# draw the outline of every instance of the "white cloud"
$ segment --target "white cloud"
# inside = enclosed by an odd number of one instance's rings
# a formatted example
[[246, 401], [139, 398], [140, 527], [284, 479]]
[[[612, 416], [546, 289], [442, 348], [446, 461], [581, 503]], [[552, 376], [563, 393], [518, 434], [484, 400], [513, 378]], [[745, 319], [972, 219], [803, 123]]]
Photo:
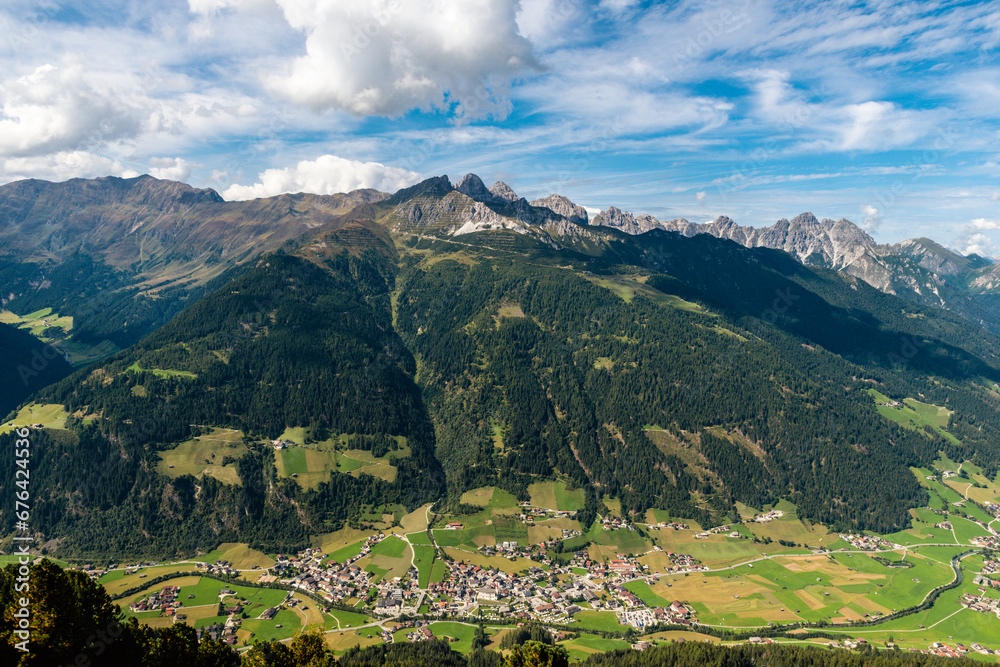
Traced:
[[975, 218], [970, 225], [970, 229], [982, 231], [995, 230], [1000, 230], [1000, 221], [984, 218]]
[[932, 132], [943, 118], [943, 111], [919, 111], [904, 109], [892, 102], [871, 100], [856, 103], [818, 102], [807, 100], [805, 94], [792, 85], [790, 72], [781, 70], [747, 70], [742, 77], [752, 82], [756, 103], [755, 114], [761, 120], [771, 124], [784, 135], [794, 138], [798, 142], [794, 150], [811, 152], [880, 151], [909, 147]]
[[62, 181], [72, 178], [89, 178], [112, 175], [126, 177], [133, 177], [139, 175], [137, 171], [126, 167], [118, 160], [105, 156], [83, 151], [66, 151], [47, 155], [24, 157], [13, 157], [2, 160], [0, 169], [2, 173], [1, 180], [10, 181], [32, 178], [54, 181]]
[[456, 115], [470, 117], [505, 117], [509, 111], [508, 91], [511, 79], [537, 66], [530, 43], [519, 34], [516, 20], [517, 0], [321, 0], [276, 0], [290, 26], [306, 33], [305, 54], [293, 60], [283, 73], [272, 73], [263, 78], [268, 88], [277, 94], [314, 110], [343, 109], [357, 115], [399, 115], [409, 110], [457, 104]]
[[877, 232], [883, 221], [880, 210], [874, 206], [868, 204], [860, 207], [862, 213], [865, 217], [861, 226], [863, 230], [871, 234]]
[[975, 253], [987, 257], [995, 256], [1000, 252], [993, 238], [984, 232], [988, 232], [1000, 230], [1000, 221], [983, 217], [979, 217], [970, 221], [953, 241], [955, 247], [965, 254]]
[[966, 255], [973, 253], [987, 257], [991, 256], [996, 253], [996, 246], [990, 237], [984, 234], [976, 233], [965, 237], [959, 242], [959, 247], [962, 253]]
[[99, 91], [90, 83], [79, 65], [57, 66], [46, 64], [36, 68], [29, 74], [6, 80], [0, 85], [0, 155], [19, 156], [87, 148], [137, 134], [141, 126], [141, 115], [138, 109], [123, 102], [114, 102], [115, 93], [107, 90]]
[[364, 162], [349, 160], [333, 155], [324, 155], [312, 161], [301, 161], [294, 167], [269, 169], [257, 175], [260, 181], [250, 186], [232, 185], [222, 193], [226, 200], [243, 200], [273, 196], [285, 193], [306, 192], [324, 195], [348, 192], [360, 188], [369, 188], [389, 192], [411, 185], [420, 180], [420, 174], [375, 162]]
[[186, 181], [190, 175], [193, 168], [200, 166], [193, 164], [182, 158], [151, 158], [149, 162], [148, 174], [157, 178], [167, 180], [182, 181]]

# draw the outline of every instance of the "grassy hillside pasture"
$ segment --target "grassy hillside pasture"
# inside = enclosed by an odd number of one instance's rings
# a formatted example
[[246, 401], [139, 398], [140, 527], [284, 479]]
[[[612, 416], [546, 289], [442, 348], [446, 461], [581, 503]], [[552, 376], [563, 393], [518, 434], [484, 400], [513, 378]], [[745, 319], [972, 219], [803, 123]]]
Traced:
[[867, 391], [878, 404], [877, 409], [881, 415], [909, 429], [920, 431], [929, 426], [936, 432], [956, 445], [960, 444], [956, 437], [946, 430], [950, 416], [952, 412], [946, 408], [921, 402], [911, 398], [902, 399], [900, 406], [887, 406], [881, 404], [894, 402], [890, 398], [873, 389]]
[[10, 421], [0, 426], [0, 432], [8, 432], [14, 429], [40, 423], [45, 428], [63, 429], [69, 414], [62, 405], [54, 404], [38, 404], [32, 403], [20, 409], [15, 417]]
[[248, 545], [239, 543], [223, 543], [217, 549], [196, 559], [205, 562], [215, 562], [221, 560], [229, 561], [236, 570], [248, 570], [256, 566], [262, 569], [270, 568], [275, 564], [275, 560], [262, 552], [252, 549]]
[[577, 511], [583, 508], [585, 497], [585, 493], [583, 489], [568, 490], [565, 482], [549, 481], [536, 483], [529, 485], [530, 502], [532, 506], [537, 507], [570, 511]]
[[337, 455], [331, 451], [323, 451], [309, 447], [291, 447], [275, 452], [275, 465], [279, 475], [283, 477], [293, 477], [302, 488], [309, 489], [316, 489], [320, 483], [328, 481], [331, 473], [337, 471]]
[[158, 452], [160, 462], [157, 466], [157, 471], [172, 478], [187, 474], [197, 477], [209, 475], [226, 484], [240, 484], [236, 463], [232, 462], [222, 465], [227, 456], [237, 460], [248, 452], [247, 447], [242, 442], [243, 435], [240, 431], [229, 429], [211, 429], [208, 433], [182, 443], [172, 449]]

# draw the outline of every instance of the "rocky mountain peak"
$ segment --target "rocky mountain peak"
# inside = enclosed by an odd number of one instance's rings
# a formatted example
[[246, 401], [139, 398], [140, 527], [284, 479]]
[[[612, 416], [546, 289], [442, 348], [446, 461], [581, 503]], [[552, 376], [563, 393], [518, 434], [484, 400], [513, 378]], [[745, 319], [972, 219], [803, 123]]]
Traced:
[[476, 201], [483, 202], [493, 203], [495, 199], [495, 195], [487, 188], [479, 176], [473, 173], [470, 173], [465, 175], [455, 187], [457, 191]]
[[547, 197], [531, 201], [530, 205], [535, 207], [546, 208], [556, 214], [564, 217], [573, 222], [584, 225], [588, 223], [589, 217], [586, 210], [565, 197], [557, 194], [552, 194]]
[[520, 198], [515, 191], [502, 181], [496, 181], [489, 191], [491, 193], [500, 200], [512, 203], [518, 201]]

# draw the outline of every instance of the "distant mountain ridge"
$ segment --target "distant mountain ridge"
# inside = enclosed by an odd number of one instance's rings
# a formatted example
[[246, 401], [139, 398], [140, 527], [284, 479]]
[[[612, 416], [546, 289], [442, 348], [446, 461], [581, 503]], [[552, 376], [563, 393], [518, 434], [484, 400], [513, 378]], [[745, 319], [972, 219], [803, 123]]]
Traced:
[[[70, 377], [16, 400], [64, 406], [66, 427], [39, 434], [38, 531], [65, 540], [59, 550], [88, 556], [108, 549], [148, 556], [213, 549], [222, 541], [245, 542], [269, 552], [309, 543], [314, 536], [439, 500], [455, 508], [468, 490], [495, 485], [526, 501], [536, 481], [555, 478], [585, 489], [585, 507], [595, 517], [603, 497], [616, 498], [623, 514], [641, 516], [654, 507], [708, 526], [728, 522], [736, 501], [758, 508], [788, 498], [802, 517], [840, 529], [902, 530], [929, 498], [910, 468], [928, 465], [941, 455], [972, 461], [992, 477], [1000, 468], [1000, 336], [955, 312], [887, 295], [856, 276], [776, 249], [658, 227], [637, 235], [589, 222], [586, 212], [562, 196], [527, 202], [506, 185], [437, 176], [390, 195], [365, 190], [338, 196], [288, 195], [250, 202], [222, 203], [213, 193], [153, 179], [74, 183], [61, 189], [67, 206], [58, 207], [59, 183], [1, 223], [7, 256], [19, 247], [8, 229], [16, 225], [52, 243], [28, 262], [0, 262], [0, 288], [16, 311], [114, 294], [92, 315], [91, 330], [121, 337], [125, 350], [76, 369]], [[240, 447], [219, 458], [220, 471], [171, 472], [169, 454], [211, 429], [238, 430]], [[898, 424], [878, 413], [874, 391], [898, 401], [911, 397], [948, 411], [947, 424], [927, 431]], [[315, 485], [279, 463], [271, 443], [291, 429], [330, 452], [306, 467]], [[963, 265], [922, 242], [909, 250], [946, 272]], [[808, 220], [788, 224], [782, 238], [804, 238], [839, 228]], [[371, 453], [372, 465], [352, 468], [356, 449]], [[0, 493], [11, 488], [10, 476], [0, 476]], [[151, 246], [133, 242], [145, 230]], [[846, 241], [834, 255], [850, 257]], [[213, 249], [212, 238], [232, 242]]]
[[[245, 270], [257, 256], [280, 248], [293, 249], [312, 236], [325, 233], [360, 234], [370, 240], [377, 229], [353, 225], [357, 219], [377, 219], [389, 232], [473, 243], [484, 233], [513, 245], [536, 245], [595, 259], [616, 257], [628, 264], [651, 232], [726, 239], [747, 248], [767, 248], [784, 251], [805, 265], [827, 268], [855, 276], [877, 289], [923, 305], [947, 309], [994, 333], [1000, 333], [1000, 267], [977, 255], [965, 257], [925, 238], [883, 245], [848, 220], [819, 220], [809, 212], [762, 229], [742, 226], [726, 216], [701, 225], [682, 219], [663, 221], [611, 207], [590, 219], [586, 210], [558, 193], [529, 202], [500, 180], [488, 187], [476, 174], [467, 174], [454, 185], [447, 176], [434, 177], [392, 194], [366, 189], [335, 195], [289, 194], [249, 201], [227, 202], [215, 191], [150, 177], [75, 179], [61, 183], [29, 180], [0, 185], [0, 305], [23, 315], [45, 307], [74, 318], [74, 339], [96, 344], [106, 340], [125, 348], [159, 327], [186, 306]], [[622, 234], [635, 238], [639, 246], [623, 245]]]

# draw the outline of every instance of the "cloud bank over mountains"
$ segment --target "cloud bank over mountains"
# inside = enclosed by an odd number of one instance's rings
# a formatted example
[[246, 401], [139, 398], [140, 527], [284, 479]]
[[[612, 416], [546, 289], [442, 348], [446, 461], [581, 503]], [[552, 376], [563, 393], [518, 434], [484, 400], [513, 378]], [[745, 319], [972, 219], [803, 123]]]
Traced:
[[996, 145], [1000, 95], [1000, 12], [994, 4], [934, 5], [917, 2], [859, 4], [762, 0], [654, 3], [615, 0], [168, 0], [154, 7], [135, 0], [83, 0], [70, 6], [11, 0], [0, 11], [0, 180], [145, 173], [184, 180], [242, 198], [298, 189], [324, 193], [359, 186], [390, 190], [427, 175], [472, 171], [524, 185], [528, 197], [560, 192], [597, 209], [616, 204], [666, 218], [710, 219], [722, 213], [755, 225], [790, 209], [820, 210], [830, 217], [863, 215], [867, 229], [890, 240], [922, 234], [964, 243], [977, 234], [992, 243], [1000, 229], [976, 229], [974, 220], [995, 218], [1000, 170]]

